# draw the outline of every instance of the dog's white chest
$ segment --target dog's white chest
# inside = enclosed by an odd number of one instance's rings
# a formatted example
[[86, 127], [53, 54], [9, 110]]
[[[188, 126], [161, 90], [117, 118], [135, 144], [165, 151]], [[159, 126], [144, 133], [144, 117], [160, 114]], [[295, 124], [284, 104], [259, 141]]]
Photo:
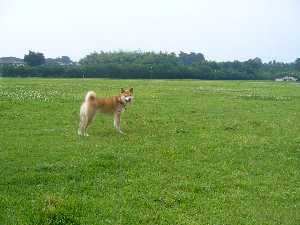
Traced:
[[120, 104], [117, 108], [117, 112], [122, 113], [124, 110], [125, 112], [125, 107], [124, 107], [121, 105]]

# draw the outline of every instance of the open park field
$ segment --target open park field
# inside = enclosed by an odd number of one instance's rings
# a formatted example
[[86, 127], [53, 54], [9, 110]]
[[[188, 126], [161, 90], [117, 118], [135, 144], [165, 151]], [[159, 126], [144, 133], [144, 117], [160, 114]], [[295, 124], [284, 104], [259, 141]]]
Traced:
[[[244, 224], [251, 225], [273, 224], [300, 225], [300, 85], [296, 83], [257, 82], [251, 81], [133, 80], [82, 79], [0, 79], [0, 225], [31, 224], [185, 224], [229, 225]], [[88, 90], [95, 90], [98, 96], [108, 96], [118, 94], [121, 87], [134, 87], [135, 102], [127, 108], [122, 118], [121, 126], [126, 135], [118, 134], [113, 128], [112, 118], [99, 115], [89, 130], [90, 137], [78, 137], [77, 132], [79, 117], [79, 108]]]

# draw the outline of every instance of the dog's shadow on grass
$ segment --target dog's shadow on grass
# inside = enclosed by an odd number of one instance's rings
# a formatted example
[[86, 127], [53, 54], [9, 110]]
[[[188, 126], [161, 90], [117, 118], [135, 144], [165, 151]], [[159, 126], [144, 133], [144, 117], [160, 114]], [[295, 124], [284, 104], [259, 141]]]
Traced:
[[134, 134], [126, 131], [123, 132], [125, 133], [120, 133], [116, 131], [112, 130], [99, 130], [97, 131], [92, 131], [88, 133], [90, 135], [88, 136], [77, 136], [81, 139], [87, 139], [85, 140], [100, 138], [98, 139], [115, 138], [121, 138], [125, 139], [129, 137], [131, 135], [133, 135]]
[[118, 137], [127, 136], [126, 132], [125, 134], [122, 134], [116, 131], [112, 130], [100, 130], [102, 131], [98, 131], [91, 133], [91, 135], [101, 137]]

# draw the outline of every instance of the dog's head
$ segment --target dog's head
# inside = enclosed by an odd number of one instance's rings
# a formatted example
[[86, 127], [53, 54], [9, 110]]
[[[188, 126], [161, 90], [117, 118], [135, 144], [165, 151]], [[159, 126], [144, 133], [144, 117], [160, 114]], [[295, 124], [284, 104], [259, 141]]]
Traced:
[[124, 104], [131, 103], [133, 100], [133, 88], [128, 89], [130, 90], [124, 90], [122, 87], [121, 90], [120, 96], [121, 100]]

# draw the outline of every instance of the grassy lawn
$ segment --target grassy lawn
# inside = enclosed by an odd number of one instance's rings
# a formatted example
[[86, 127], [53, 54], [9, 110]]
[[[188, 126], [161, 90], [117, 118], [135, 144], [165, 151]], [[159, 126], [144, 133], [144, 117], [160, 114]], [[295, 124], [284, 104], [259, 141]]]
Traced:
[[[29, 224], [194, 224], [228, 225], [243, 224], [256, 225], [269, 224], [300, 224], [300, 85], [295, 83], [256, 82], [244, 81], [187, 81], [72, 79], [0, 79], [0, 225]], [[113, 128], [112, 118], [99, 115], [88, 131], [90, 136], [85, 138], [77, 136], [80, 105], [87, 90], [95, 90], [99, 96], [116, 95], [121, 87], [133, 87], [135, 96], [134, 104], [127, 108], [122, 119], [122, 129], [128, 135], [120, 135]]]

